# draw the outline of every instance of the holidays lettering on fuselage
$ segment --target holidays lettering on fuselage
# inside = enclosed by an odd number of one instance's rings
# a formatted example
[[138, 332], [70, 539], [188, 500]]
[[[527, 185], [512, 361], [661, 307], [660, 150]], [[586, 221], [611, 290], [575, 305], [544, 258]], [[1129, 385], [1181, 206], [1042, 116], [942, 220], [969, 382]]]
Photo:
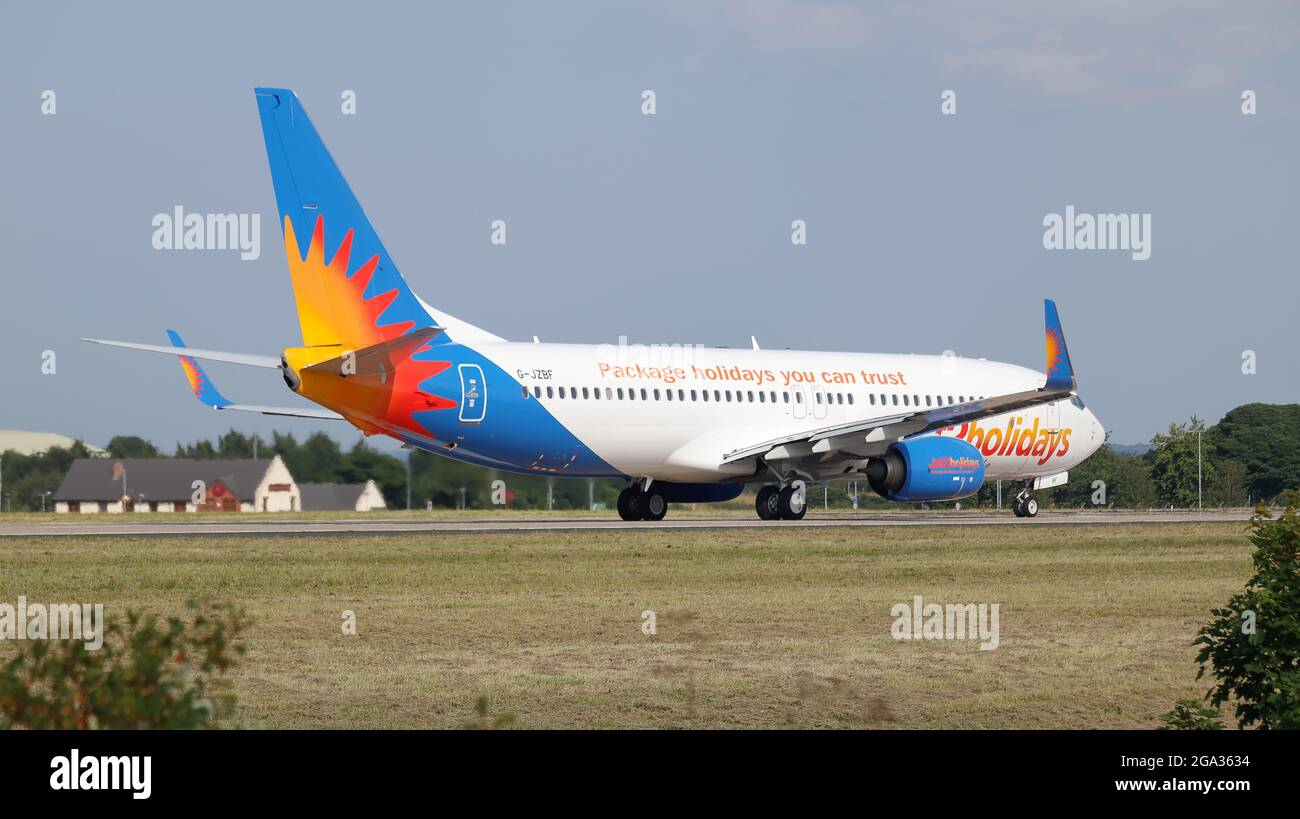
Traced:
[[1023, 416], [1011, 416], [1004, 427], [999, 426], [985, 427], [974, 421], [948, 427], [938, 431], [936, 435], [947, 435], [965, 440], [987, 457], [998, 456], [1029, 456], [1036, 459], [1037, 464], [1042, 465], [1053, 458], [1065, 457], [1069, 450], [1069, 438], [1072, 432], [1071, 427], [1054, 430], [1040, 429], [1040, 419], [1035, 417], [1031, 426], [1025, 428]]

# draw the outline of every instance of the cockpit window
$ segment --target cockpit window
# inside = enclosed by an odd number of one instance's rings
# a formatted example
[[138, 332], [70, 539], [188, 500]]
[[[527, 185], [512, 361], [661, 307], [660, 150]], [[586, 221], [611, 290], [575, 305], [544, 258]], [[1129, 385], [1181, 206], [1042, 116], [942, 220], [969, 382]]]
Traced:
[[1085, 410], [1086, 408], [1084, 403], [1078, 395], [1076, 395], [1071, 398], [1071, 403], [1080, 410]]

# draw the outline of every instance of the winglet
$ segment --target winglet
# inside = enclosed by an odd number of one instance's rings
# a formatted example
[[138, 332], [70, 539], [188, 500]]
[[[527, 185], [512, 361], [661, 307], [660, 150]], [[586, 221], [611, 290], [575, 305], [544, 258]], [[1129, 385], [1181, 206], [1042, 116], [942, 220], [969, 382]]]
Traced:
[[[214, 386], [195, 358], [185, 355], [179, 355], [179, 359], [184, 373], [196, 398], [205, 405], [217, 409], [232, 405]], [[168, 328], [167, 333], [173, 347], [187, 347], [176, 331]]]
[[1076, 387], [1076, 382], [1055, 302], [1050, 299], [1045, 299], [1046, 382], [1044, 386], [1045, 391], [1068, 390], [1073, 391]]

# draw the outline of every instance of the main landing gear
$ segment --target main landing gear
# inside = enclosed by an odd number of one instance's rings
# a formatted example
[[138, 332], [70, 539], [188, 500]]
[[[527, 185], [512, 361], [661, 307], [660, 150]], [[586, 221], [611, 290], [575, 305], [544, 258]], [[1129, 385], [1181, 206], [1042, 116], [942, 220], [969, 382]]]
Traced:
[[622, 520], [627, 521], [645, 520], [652, 521], [662, 520], [666, 516], [668, 505], [662, 494], [654, 490], [653, 485], [648, 491], [635, 484], [621, 491], [617, 500], [617, 509]]
[[1033, 517], [1037, 515], [1038, 511], [1038, 503], [1033, 497], [1027, 485], [1020, 490], [1013, 502], [1012, 508], [1014, 513], [1017, 517]]
[[769, 484], [759, 488], [756, 499], [756, 510], [759, 518], [765, 520], [801, 520], [807, 512], [805, 491], [801, 483], [793, 483], [784, 487]]

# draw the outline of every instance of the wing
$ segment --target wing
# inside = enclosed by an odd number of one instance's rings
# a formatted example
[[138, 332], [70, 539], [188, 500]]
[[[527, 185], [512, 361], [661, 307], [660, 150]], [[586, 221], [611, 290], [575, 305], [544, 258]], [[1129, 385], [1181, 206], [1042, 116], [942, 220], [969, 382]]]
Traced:
[[867, 457], [879, 454], [887, 444], [900, 439], [957, 424], [1056, 401], [1071, 396], [1077, 386], [1056, 307], [1052, 300], [1045, 300], [1045, 324], [1047, 367], [1045, 384], [1038, 389], [990, 397], [948, 407], [916, 411], [796, 433], [737, 449], [724, 455], [722, 463], [730, 463], [757, 456], [769, 461], [800, 458], [837, 452], [852, 456]]

